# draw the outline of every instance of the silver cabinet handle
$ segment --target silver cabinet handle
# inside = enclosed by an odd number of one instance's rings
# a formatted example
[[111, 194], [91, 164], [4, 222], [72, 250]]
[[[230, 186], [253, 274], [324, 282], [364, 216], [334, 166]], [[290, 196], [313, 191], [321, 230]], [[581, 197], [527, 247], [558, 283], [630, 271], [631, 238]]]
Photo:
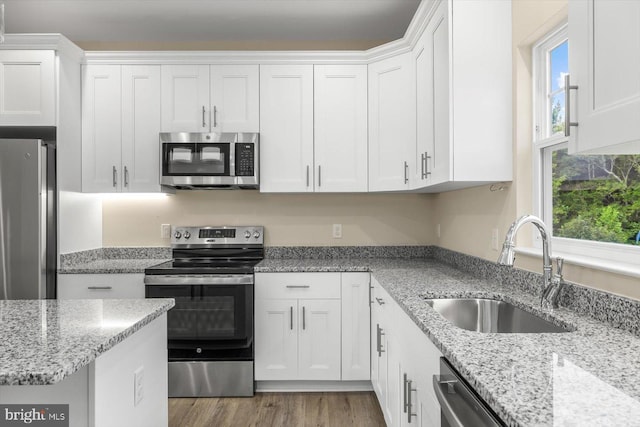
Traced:
[[384, 305], [385, 303], [383, 299], [379, 298], [375, 297], [377, 298], [375, 298], [379, 305]]
[[425, 179], [425, 161], [426, 163], [425, 157], [425, 153], [421, 153], [421, 178], [424, 179]]
[[290, 329], [293, 330], [293, 306], [291, 306], [290, 309]]
[[305, 308], [303, 305], [302, 310], [302, 322], [303, 330], [307, 329], [306, 328], [306, 321]]
[[216, 128], [217, 126], [217, 108], [215, 105], [213, 108], [213, 127]]
[[428, 152], [425, 152], [423, 157], [424, 167], [423, 179], [426, 179], [431, 173], [428, 169], [428, 159], [431, 159], [431, 156], [428, 155]]
[[570, 115], [571, 110], [570, 97], [570, 90], [577, 90], [579, 87], [576, 85], [571, 86], [570, 81], [570, 75], [568, 74], [564, 76], [565, 98], [565, 113], [564, 130], [564, 134], [566, 137], [570, 136], [570, 126], [578, 126], [578, 122], [571, 122]]
[[311, 286], [309, 285], [286, 285], [286, 288], [308, 288]]
[[309, 187], [310, 183], [310, 178], [309, 173], [310, 167], [308, 164], [306, 167], [306, 186]]
[[111, 290], [112, 288], [112, 286], [88, 286], [87, 289], [92, 290]]
[[406, 372], [403, 375], [403, 412], [407, 414], [407, 406], [408, 408], [407, 399], [407, 385], [408, 381]]
[[373, 304], [374, 301], [372, 299], [373, 294], [374, 286], [370, 285], [369, 288], [370, 288], [369, 291], [369, 299], [370, 305]]
[[319, 164], [318, 169], [318, 185], [320, 188], [321, 184], [321, 167]]
[[125, 166], [124, 169], [124, 186], [127, 187], [129, 186], [129, 174], [127, 166]]
[[408, 177], [408, 164], [405, 160], [404, 163], [404, 183], [407, 184], [409, 180]]
[[205, 106], [202, 106], [202, 127], [204, 128], [206, 127], [205, 112]]
[[377, 340], [377, 346], [376, 346], [378, 354], [378, 357], [381, 357], [381, 355], [384, 351], [381, 340], [383, 335], [385, 335], [382, 328], [379, 327], [379, 324], [376, 325], [377, 331], [376, 330], [377, 336], [376, 335]]
[[112, 175], [113, 187], [115, 188], [117, 185], [117, 170], [115, 166], [113, 166], [112, 171]]
[[414, 392], [418, 390], [413, 388], [412, 387], [412, 380], [407, 380], [406, 382], [407, 404], [406, 410], [408, 423], [410, 424], [413, 417], [417, 416], [417, 413], [412, 413], [412, 392]]

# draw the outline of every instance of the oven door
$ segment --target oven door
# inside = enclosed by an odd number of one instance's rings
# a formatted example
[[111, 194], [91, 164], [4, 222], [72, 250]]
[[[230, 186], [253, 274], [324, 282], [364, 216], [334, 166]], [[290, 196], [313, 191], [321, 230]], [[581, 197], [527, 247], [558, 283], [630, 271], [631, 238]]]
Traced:
[[252, 356], [253, 331], [253, 275], [212, 275], [211, 277], [201, 276], [145, 276], [145, 293], [147, 298], [175, 298], [175, 305], [168, 313], [168, 345], [170, 360], [216, 359], [224, 357], [234, 359]]
[[162, 146], [162, 172], [161, 185], [231, 185], [235, 183], [235, 154], [231, 143], [222, 142], [202, 143], [188, 143], [164, 142]]

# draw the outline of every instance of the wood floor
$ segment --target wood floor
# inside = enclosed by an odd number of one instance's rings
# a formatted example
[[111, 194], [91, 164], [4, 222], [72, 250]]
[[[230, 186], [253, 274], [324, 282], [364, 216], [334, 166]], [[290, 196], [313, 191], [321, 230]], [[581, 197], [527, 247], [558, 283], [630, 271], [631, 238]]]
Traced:
[[343, 393], [258, 393], [252, 398], [169, 398], [169, 427], [203, 427], [213, 426], [217, 427], [284, 426], [289, 427], [318, 426], [359, 426], [368, 427], [385, 426], [383, 415], [373, 392], [347, 392]]

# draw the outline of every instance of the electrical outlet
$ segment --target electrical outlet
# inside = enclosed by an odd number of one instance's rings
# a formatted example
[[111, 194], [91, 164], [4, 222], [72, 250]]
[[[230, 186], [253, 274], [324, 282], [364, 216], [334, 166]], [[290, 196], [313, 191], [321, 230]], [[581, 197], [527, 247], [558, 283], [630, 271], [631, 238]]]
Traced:
[[170, 238], [171, 226], [170, 224], [161, 224], [161, 238]]
[[342, 238], [342, 224], [333, 224], [333, 238]]
[[442, 225], [438, 224], [436, 226], [436, 235], [438, 239], [441, 237], [441, 226]]
[[499, 238], [498, 234], [499, 232], [497, 228], [493, 228], [495, 229], [492, 229], [491, 238], [491, 247], [494, 251], [498, 251], [499, 250], [498, 241], [499, 243]]
[[143, 380], [144, 376], [144, 366], [140, 366], [134, 373], [134, 406], [136, 406], [143, 400], [144, 394]]

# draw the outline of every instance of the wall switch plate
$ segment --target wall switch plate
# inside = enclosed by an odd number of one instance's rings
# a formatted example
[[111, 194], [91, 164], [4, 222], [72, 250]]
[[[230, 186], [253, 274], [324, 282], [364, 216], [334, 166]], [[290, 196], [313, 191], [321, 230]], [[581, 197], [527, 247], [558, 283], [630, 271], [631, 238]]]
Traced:
[[144, 394], [143, 377], [144, 379], [144, 367], [142, 366], [134, 371], [134, 406], [136, 406], [143, 400]]
[[499, 233], [497, 228], [493, 228], [495, 229], [492, 229], [491, 238], [491, 247], [494, 251], [498, 251], [499, 249], [498, 243], [499, 239], [498, 233]]
[[333, 238], [342, 238], [342, 224], [333, 224], [333, 234], [332, 232]]
[[171, 226], [170, 224], [161, 224], [161, 238], [170, 238]]
[[438, 224], [436, 226], [436, 237], [439, 239], [441, 236], [441, 226], [442, 225]]

